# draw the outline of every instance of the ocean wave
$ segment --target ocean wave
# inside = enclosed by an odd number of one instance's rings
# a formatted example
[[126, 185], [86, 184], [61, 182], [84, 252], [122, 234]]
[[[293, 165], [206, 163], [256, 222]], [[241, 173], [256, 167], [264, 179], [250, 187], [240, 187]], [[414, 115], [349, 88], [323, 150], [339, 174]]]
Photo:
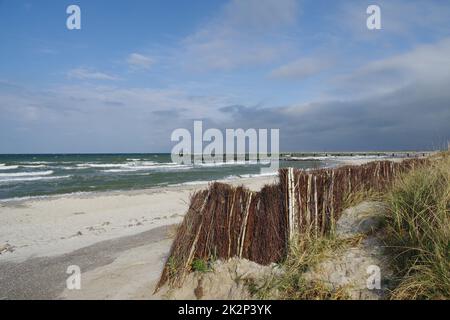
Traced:
[[83, 167], [69, 166], [60, 166], [56, 168], [59, 168], [57, 169], [70, 170], [83, 170], [88, 169], [87, 167]]
[[0, 178], [21, 177], [36, 176], [42, 176], [54, 174], [52, 170], [47, 170], [49, 171], [45, 171], [27, 172], [7, 173], [0, 173]]
[[101, 170], [102, 172], [109, 173], [116, 173], [131, 172], [135, 172], [139, 170], [135, 169], [107, 169], [105, 170]]
[[227, 161], [225, 162], [212, 162], [200, 163], [194, 162], [194, 165], [200, 167], [214, 167], [227, 166], [240, 165], [244, 165], [249, 164], [248, 162], [244, 161]]
[[192, 185], [200, 185], [207, 184], [211, 182], [214, 182], [212, 181], [203, 180], [200, 180], [196, 181], [190, 181], [178, 184], [175, 184], [175, 186]]
[[216, 162], [194, 163], [195, 166], [202, 167], [212, 167], [231, 166], [236, 166], [257, 165], [266, 165], [271, 164], [269, 160], [265, 161], [247, 160], [240, 160], [238, 161], [228, 161], [222, 162], [224, 161]]
[[23, 161], [18, 163], [20, 165], [34, 165], [49, 164], [54, 163], [56, 162], [42, 161]]
[[189, 169], [193, 167], [188, 165], [174, 164], [160, 164], [162, 165], [143, 166], [130, 166], [126, 168], [141, 170], [163, 169]]
[[127, 166], [152, 166], [160, 164], [166, 164], [164, 163], [160, 163], [152, 161], [136, 160], [132, 160], [134, 161], [129, 161], [122, 165]]
[[86, 168], [114, 168], [131, 167], [135, 167], [152, 166], [160, 164], [157, 162], [149, 161], [131, 160], [133, 161], [129, 161], [122, 163], [84, 163], [76, 164], [77, 167]]
[[239, 175], [239, 177], [244, 178], [262, 177], [266, 177], [277, 176], [278, 174], [278, 172], [276, 171], [272, 172], [263, 173], [255, 174], [247, 174]]
[[38, 164], [34, 165], [20, 165], [20, 167], [27, 168], [43, 168], [47, 167], [47, 165], [41, 164]]
[[180, 164], [172, 162], [164, 162], [142, 161], [131, 161], [124, 164], [102, 164], [100, 165], [84, 164], [84, 166], [88, 166], [102, 168], [113, 168], [111, 169], [102, 170], [102, 172], [112, 173], [129, 172], [145, 170], [160, 170], [171, 169], [182, 170], [191, 169], [195, 167], [217, 167], [230, 166], [261, 165], [265, 165], [270, 164], [270, 161], [230, 161], [226, 162], [206, 163], [194, 163], [194, 165]]
[[277, 171], [273, 171], [275, 172], [259, 173], [250, 174], [232, 175], [228, 176], [223, 179], [229, 181], [227, 180], [245, 179], [249, 178], [266, 177], [271, 177], [279, 175]]
[[110, 173], [131, 172], [142, 171], [147, 170], [149, 171], [163, 169], [175, 169], [180, 170], [193, 168], [191, 166], [172, 163], [160, 164], [155, 163], [154, 165], [143, 165], [145, 166], [139, 165], [141, 166], [135, 165], [124, 165], [119, 168], [115, 169], [112, 169], [102, 170], [102, 172]]
[[75, 165], [78, 167], [85, 168], [105, 168], [116, 167], [120, 167], [124, 164], [112, 164], [104, 163], [106, 164], [88, 163], [81, 163], [83, 164], [79, 164]]
[[14, 178], [0, 179], [0, 184], [14, 182], [22, 182], [33, 181], [52, 180], [69, 178], [72, 176], [70, 175], [66, 175], [64, 176], [59, 176], [47, 177], [43, 176], [31, 177], [18, 177]]
[[250, 174], [236, 175], [230, 175], [226, 177], [215, 180], [199, 180], [189, 181], [181, 183], [173, 184], [173, 186], [195, 185], [201, 185], [211, 183], [216, 181], [221, 182], [229, 182], [235, 180], [251, 178], [264, 177], [274, 177], [278, 175], [278, 171], [273, 171], [275, 172], [261, 173]]
[[7, 165], [2, 165], [1, 167], [0, 165], [0, 170], [10, 170], [17, 169], [18, 167], [17, 165], [5, 166]]

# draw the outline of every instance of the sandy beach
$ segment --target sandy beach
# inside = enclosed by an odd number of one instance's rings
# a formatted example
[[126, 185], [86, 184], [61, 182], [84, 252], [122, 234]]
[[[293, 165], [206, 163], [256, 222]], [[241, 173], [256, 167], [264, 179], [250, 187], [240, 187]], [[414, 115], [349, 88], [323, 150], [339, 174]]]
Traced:
[[[159, 276], [173, 236], [174, 225], [181, 221], [189, 203], [189, 196], [195, 191], [206, 187], [206, 184], [196, 184], [132, 191], [74, 194], [24, 200], [6, 201], [0, 203], [0, 287], [0, 299], [151, 299], [154, 285]], [[275, 182], [277, 178], [273, 176], [234, 179], [226, 182], [236, 185], [242, 184], [253, 190], [258, 190], [265, 184]], [[67, 268], [71, 265], [78, 265], [81, 270], [81, 290], [66, 290]]]

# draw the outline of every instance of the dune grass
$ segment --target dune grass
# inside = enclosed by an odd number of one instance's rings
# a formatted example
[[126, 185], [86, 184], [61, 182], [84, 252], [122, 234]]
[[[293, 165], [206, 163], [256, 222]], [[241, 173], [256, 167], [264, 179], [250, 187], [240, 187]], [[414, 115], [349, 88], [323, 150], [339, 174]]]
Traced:
[[373, 190], [374, 189], [360, 189], [362, 190], [354, 191], [352, 192], [344, 195], [344, 197], [343, 202], [344, 200], [343, 208], [346, 209], [357, 206], [363, 202], [368, 201], [380, 202], [384, 201], [385, 197], [385, 196], [382, 192]]
[[332, 234], [328, 234], [317, 238], [304, 234], [293, 240], [286, 258], [280, 265], [282, 272], [275, 275], [265, 280], [261, 286], [255, 286], [253, 283], [249, 285], [250, 293], [255, 297], [259, 299], [302, 300], [339, 300], [350, 299], [345, 287], [333, 288], [331, 286], [320, 281], [313, 281], [305, 278], [305, 272], [332, 255], [361, 241], [362, 237], [356, 236], [351, 238], [341, 239]]
[[396, 273], [397, 279], [395, 287], [391, 294], [391, 299], [450, 299], [450, 156], [442, 154], [439, 159], [428, 165], [417, 168], [396, 180], [392, 188], [385, 198], [390, 209], [386, 219], [386, 244], [392, 256], [392, 265]]

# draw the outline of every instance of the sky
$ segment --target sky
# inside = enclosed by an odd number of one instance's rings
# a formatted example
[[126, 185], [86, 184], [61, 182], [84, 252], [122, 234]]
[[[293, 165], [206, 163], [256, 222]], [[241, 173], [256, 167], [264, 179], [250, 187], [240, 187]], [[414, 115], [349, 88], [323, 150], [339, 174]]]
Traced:
[[[204, 128], [280, 129], [280, 150], [285, 151], [335, 151], [432, 149], [444, 146], [450, 138], [450, 3], [439, 0], [337, 1], [319, 0], [197, 0], [193, 1], [157, 0], [78, 1], [52, 0], [0, 0], [0, 153], [64, 153], [169, 152], [174, 145], [170, 138], [174, 129], [181, 128], [193, 130], [193, 120], [204, 120]], [[66, 8], [73, 3], [81, 8], [81, 30], [68, 30]], [[368, 30], [366, 9], [373, 3], [381, 8], [381, 30]]]

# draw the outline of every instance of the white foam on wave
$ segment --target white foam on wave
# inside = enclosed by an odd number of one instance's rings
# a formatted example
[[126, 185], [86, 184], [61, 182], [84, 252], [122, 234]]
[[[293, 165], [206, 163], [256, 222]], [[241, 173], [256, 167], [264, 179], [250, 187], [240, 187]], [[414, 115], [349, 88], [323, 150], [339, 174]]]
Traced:
[[19, 164], [28, 165], [33, 165], [50, 164], [55, 162], [43, 161], [22, 161], [24, 162], [19, 162]]
[[231, 166], [236, 166], [255, 165], [266, 165], [270, 164], [270, 160], [264, 161], [249, 160], [245, 160], [235, 161], [231, 160], [231, 161], [212, 162], [200, 163], [195, 163], [195, 166], [204, 167], [210, 167]]
[[11, 170], [16, 169], [19, 167], [16, 165], [9, 166], [3, 165], [1, 167], [0, 165], [0, 170]]
[[[270, 161], [230, 161], [226, 162], [206, 163], [193, 163], [195, 165], [179, 164], [172, 162], [165, 162], [165, 163], [149, 161], [131, 161], [121, 165], [119, 164], [109, 165], [111, 164], [98, 164], [93, 167], [106, 168], [113, 168], [111, 169], [102, 170], [102, 172], [111, 173], [131, 172], [145, 170], [162, 170], [169, 169], [182, 170], [191, 169], [195, 167], [215, 167], [230, 166], [257, 165], [265, 165], [270, 164]], [[89, 164], [85, 164], [86, 166]]]
[[178, 184], [175, 184], [179, 186], [186, 185], [200, 185], [207, 184], [211, 182], [212, 182], [214, 181], [199, 180], [197, 181], [191, 181]]
[[191, 166], [187, 165], [185, 165], [168, 163], [166, 164], [157, 165], [147, 166], [132, 166], [128, 168], [140, 170], [155, 169], [188, 169], [192, 168]]
[[130, 172], [134, 172], [139, 170], [133, 169], [108, 169], [106, 170], [101, 170], [102, 172], [109, 173], [115, 173]]
[[58, 167], [59, 169], [68, 170], [83, 170], [88, 169], [87, 167], [83, 167], [69, 166], [61, 166], [63, 167]]
[[266, 177], [274, 177], [278, 175], [278, 171], [273, 171], [275, 172], [261, 173], [252, 174], [236, 175], [231, 175], [220, 179], [214, 180], [199, 180], [191, 181], [175, 184], [172, 185], [174, 186], [197, 185], [205, 185], [216, 181], [220, 182], [224, 182], [236, 180], [249, 178]]
[[22, 165], [19, 167], [28, 168], [43, 168], [47, 167], [47, 165], [41, 164], [38, 164], [34, 165]]
[[1, 183], [20, 182], [35, 181], [48, 180], [52, 180], [69, 178], [72, 176], [70, 175], [66, 175], [64, 176], [60, 176], [48, 177], [44, 176], [28, 177], [18, 177], [14, 178], [0, 179], [0, 185]]
[[120, 167], [124, 164], [112, 164], [104, 163], [106, 164], [90, 163], [82, 163], [84, 164], [79, 164], [75, 165], [78, 167], [85, 168], [109, 168]]
[[20, 177], [41, 176], [49, 175], [53, 174], [53, 172], [52, 170], [49, 170], [47, 171], [26, 172], [8, 173], [0, 173], [0, 178]]
[[187, 165], [182, 165], [174, 163], [151, 163], [153, 164], [143, 165], [132, 165], [130, 164], [121, 166], [121, 167], [116, 169], [112, 169], [102, 170], [102, 172], [111, 173], [130, 172], [143, 171], [148, 170], [148, 171], [164, 169], [172, 169], [183, 170], [192, 168], [191, 166]]
[[118, 168], [135, 167], [137, 168], [154, 166], [159, 164], [158, 162], [148, 161], [137, 161], [132, 160], [134, 161], [128, 161], [124, 163], [86, 163], [76, 164], [77, 167], [82, 168]]
[[152, 166], [160, 164], [162, 164], [157, 162], [152, 161], [136, 160], [132, 160], [134, 161], [129, 161], [122, 165], [127, 166]]
[[250, 164], [249, 162], [243, 161], [228, 161], [224, 162], [220, 161], [222, 162], [213, 162], [199, 163], [195, 163], [195, 166], [204, 167], [213, 167], [224, 166], [243, 165]]
[[268, 177], [277, 176], [279, 172], [275, 171], [274, 172], [260, 173], [248, 174], [236, 175], [232, 175], [228, 176], [223, 180], [231, 180], [242, 179], [251, 178], [264, 177]]
[[278, 172], [274, 171], [274, 172], [261, 173], [257, 174], [247, 174], [239, 175], [239, 177], [244, 178], [262, 177], [278, 176]]

